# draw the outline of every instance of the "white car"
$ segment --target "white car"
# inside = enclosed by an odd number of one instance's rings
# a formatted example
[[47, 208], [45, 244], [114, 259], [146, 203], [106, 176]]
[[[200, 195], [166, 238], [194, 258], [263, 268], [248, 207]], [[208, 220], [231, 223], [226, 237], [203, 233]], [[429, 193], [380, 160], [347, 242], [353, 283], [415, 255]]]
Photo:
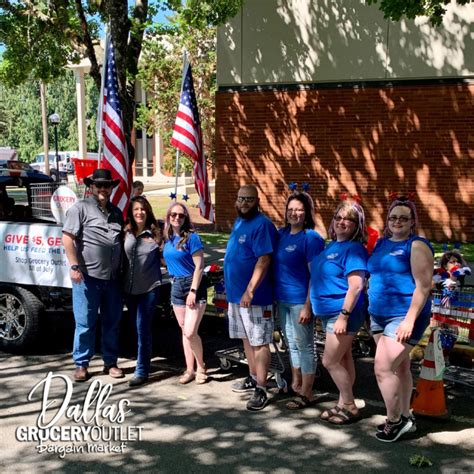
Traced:
[[[68, 174], [74, 173], [74, 166], [73, 159], [79, 158], [79, 151], [58, 151], [60, 178], [66, 178]], [[31, 165], [35, 170], [45, 173], [45, 157], [44, 153], [39, 153], [35, 158]], [[55, 177], [57, 168], [55, 152], [51, 151], [49, 153], [49, 160], [50, 176]], [[88, 152], [86, 158], [98, 160], [98, 153]]]
[[[55, 177], [59, 168], [60, 177], [65, 178], [68, 173], [72, 173], [74, 169], [71, 158], [70, 152], [60, 151], [58, 153], [58, 163], [56, 163], [56, 156], [55, 152], [51, 151], [48, 153], [49, 161], [49, 168], [51, 177]], [[41, 153], [36, 155], [35, 159], [30, 163], [31, 167], [45, 174], [45, 153]]]

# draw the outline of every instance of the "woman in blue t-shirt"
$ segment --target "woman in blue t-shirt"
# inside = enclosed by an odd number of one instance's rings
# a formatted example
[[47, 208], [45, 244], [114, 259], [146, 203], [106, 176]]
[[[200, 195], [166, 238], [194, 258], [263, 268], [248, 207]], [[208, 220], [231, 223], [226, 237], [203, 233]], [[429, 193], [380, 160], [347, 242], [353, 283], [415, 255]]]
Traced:
[[302, 409], [315, 403], [312, 391], [316, 368], [314, 349], [314, 322], [311, 311], [311, 304], [309, 298], [309, 286], [310, 276], [309, 265], [313, 258], [324, 249], [324, 241], [320, 235], [314, 231], [314, 206], [311, 198], [306, 192], [294, 192], [287, 200], [285, 212], [285, 227], [279, 230], [279, 235], [277, 248], [274, 254], [274, 274], [275, 296], [278, 306], [278, 313], [282, 328], [289, 345], [292, 376], [292, 389], [298, 395], [286, 405], [288, 409]]
[[163, 254], [172, 281], [171, 298], [174, 312], [182, 331], [182, 340], [186, 364], [186, 370], [180, 378], [179, 383], [186, 384], [194, 380], [199, 384], [205, 383], [207, 379], [206, 369], [203, 359], [203, 350], [201, 338], [197, 332], [205, 310], [207, 299], [207, 288], [202, 277], [204, 266], [203, 246], [198, 234], [194, 232], [187, 207], [180, 203], [173, 203], [167, 211], [164, 232], [166, 241]]
[[431, 306], [430, 293], [434, 262], [432, 247], [428, 241], [416, 235], [417, 215], [414, 203], [407, 199], [398, 199], [393, 202], [389, 210], [383, 238], [378, 241], [368, 264], [370, 274], [369, 289], [369, 311], [371, 318], [371, 327], [377, 346], [374, 369], [387, 411], [387, 422], [377, 427], [376, 438], [384, 442], [393, 442], [405, 433], [416, 429], [414, 418], [410, 414], [410, 402], [413, 386], [409, 355], [412, 348], [420, 339], [429, 323]]
[[329, 228], [329, 235], [333, 241], [311, 262], [311, 301], [314, 314], [321, 319], [326, 332], [326, 339], [323, 357], [323, 364], [329, 372], [339, 391], [338, 405], [321, 413], [321, 419], [337, 425], [355, 422], [359, 417], [358, 409], [355, 403], [352, 389], [355, 379], [355, 369], [352, 353], [352, 344], [354, 336], [362, 325], [365, 317], [365, 296], [363, 292], [367, 268], [368, 255], [364, 245], [367, 239], [364, 210], [359, 204], [344, 201], [337, 208]]

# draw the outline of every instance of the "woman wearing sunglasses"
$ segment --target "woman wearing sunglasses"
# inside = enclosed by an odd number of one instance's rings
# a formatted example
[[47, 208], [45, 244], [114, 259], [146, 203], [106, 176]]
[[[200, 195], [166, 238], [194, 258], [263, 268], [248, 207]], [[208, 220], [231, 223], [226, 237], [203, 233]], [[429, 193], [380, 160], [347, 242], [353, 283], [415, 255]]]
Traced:
[[124, 249], [125, 253], [125, 300], [131, 316], [136, 323], [138, 343], [138, 350], [137, 363], [134, 376], [129, 382], [129, 386], [133, 387], [142, 385], [147, 382], [150, 368], [152, 349], [152, 333], [151, 328], [153, 315], [155, 311], [159, 296], [159, 290], [162, 278], [161, 271], [161, 262], [160, 247], [162, 243], [162, 235], [158, 227], [150, 203], [142, 196], [132, 197], [128, 210], [128, 216], [125, 231]]
[[337, 425], [347, 424], [356, 421], [359, 417], [359, 411], [354, 401], [353, 386], [355, 379], [355, 369], [352, 353], [352, 344], [354, 336], [362, 325], [366, 315], [364, 288], [368, 254], [363, 244], [368, 240], [364, 212], [360, 204], [344, 201], [337, 208], [329, 228], [329, 235], [332, 240], [323, 251], [311, 261], [311, 301], [314, 314], [321, 319], [326, 335], [323, 364], [330, 374], [339, 391], [339, 398], [336, 406], [321, 413], [321, 419]]
[[186, 370], [180, 378], [179, 383], [186, 384], [194, 380], [198, 384], [204, 384], [207, 380], [206, 368], [204, 363], [202, 342], [198, 333], [198, 329], [205, 310], [207, 299], [207, 288], [203, 279], [204, 260], [202, 243], [197, 233], [193, 230], [188, 209], [183, 203], [172, 203], [166, 214], [165, 225], [165, 243], [163, 255], [172, 281], [171, 299], [174, 312], [182, 332], [182, 340], [186, 365]]
[[409, 412], [413, 385], [409, 355], [412, 348], [420, 339], [429, 323], [431, 306], [430, 295], [434, 261], [432, 247], [427, 240], [416, 235], [417, 221], [416, 207], [413, 202], [407, 199], [397, 199], [390, 206], [383, 237], [378, 242], [369, 260], [368, 267], [371, 276], [369, 283], [369, 311], [371, 318], [371, 328], [377, 345], [374, 369], [380, 391], [384, 400], [387, 412], [387, 418], [385, 423], [377, 427], [376, 438], [384, 442], [394, 442], [405, 433], [416, 430], [415, 420]]
[[279, 230], [278, 237], [278, 244], [274, 257], [274, 274], [275, 294], [280, 322], [289, 346], [292, 377], [292, 388], [297, 396], [288, 402], [286, 407], [293, 410], [305, 408], [314, 404], [313, 389], [316, 367], [314, 348], [314, 324], [309, 297], [309, 288], [310, 274], [309, 265], [313, 258], [323, 250], [325, 243], [321, 236], [313, 230], [315, 226], [314, 215], [314, 205], [310, 196], [305, 192], [294, 192], [289, 197], [286, 204], [285, 217], [285, 227]]

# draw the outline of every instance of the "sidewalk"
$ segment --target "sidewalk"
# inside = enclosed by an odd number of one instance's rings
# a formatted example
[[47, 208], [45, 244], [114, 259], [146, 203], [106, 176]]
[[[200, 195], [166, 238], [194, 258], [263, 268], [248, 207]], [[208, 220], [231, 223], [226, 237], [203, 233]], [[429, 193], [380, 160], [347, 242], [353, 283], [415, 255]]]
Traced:
[[[302, 411], [290, 411], [285, 408], [288, 395], [271, 392], [271, 403], [261, 412], [251, 413], [244, 408], [249, 395], [231, 392], [231, 382], [247, 374], [244, 366], [235, 366], [228, 372], [222, 371], [213, 355], [214, 351], [229, 344], [222, 323], [214, 319], [205, 321], [201, 332], [211, 378], [209, 383], [199, 386], [193, 383], [182, 387], [177, 382], [183, 363], [179, 345], [180, 337], [174, 321], [160, 321], [157, 328], [150, 384], [131, 390], [126, 383], [132, 374], [135, 360], [121, 357], [119, 365], [125, 369], [127, 378], [115, 380], [101, 374], [102, 365], [99, 358], [94, 358], [91, 365], [92, 379], [84, 384], [71, 384], [69, 406], [77, 409], [62, 415], [54, 426], [63, 428], [63, 434], [88, 426], [83, 420], [86, 393], [93, 383], [110, 384], [111, 392], [100, 401], [96, 400], [88, 411], [90, 417], [96, 412], [96, 418], [105, 428], [96, 430], [103, 437], [89, 442], [44, 440], [45, 452], [38, 453], [39, 442], [17, 440], [15, 436], [22, 427], [35, 429], [42, 405], [42, 386], [27, 400], [28, 392], [51, 372], [57, 376], [70, 377], [73, 367], [70, 352], [61, 349], [61, 334], [52, 335], [47, 355], [16, 356], [0, 353], [0, 370], [2, 374], [2, 401], [0, 415], [2, 422], [0, 471], [21, 473], [78, 472], [237, 473], [271, 473], [282, 474], [324, 472], [387, 473], [416, 472], [408, 463], [412, 455], [424, 455], [434, 463], [431, 473], [473, 472], [474, 427], [473, 393], [452, 390], [447, 397], [451, 418], [442, 420], [418, 418], [418, 432], [397, 443], [385, 444], [374, 439], [375, 426], [384, 421], [384, 409], [376, 386], [371, 359], [358, 359], [355, 391], [363, 419], [352, 425], [338, 427], [318, 420], [322, 410], [333, 406], [335, 401], [334, 387], [326, 374], [316, 381], [316, 391], [320, 394], [327, 393], [316, 406]], [[56, 402], [48, 411], [47, 420], [59, 412], [67, 393], [65, 383], [55, 379], [48, 401]], [[107, 421], [107, 410], [125, 404], [124, 400], [129, 401], [123, 420]], [[117, 428], [118, 440], [109, 441], [106, 436], [109, 426]], [[57, 450], [68, 446], [71, 453], [62, 453]], [[78, 421], [73, 420], [73, 414], [82, 418]]]

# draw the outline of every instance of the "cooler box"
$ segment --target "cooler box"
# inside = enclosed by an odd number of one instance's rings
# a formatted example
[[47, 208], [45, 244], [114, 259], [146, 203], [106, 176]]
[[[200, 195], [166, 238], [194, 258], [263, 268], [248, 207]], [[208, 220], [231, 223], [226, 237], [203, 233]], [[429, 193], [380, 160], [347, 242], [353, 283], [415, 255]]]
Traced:
[[78, 182], [83, 183], [84, 178], [93, 174], [94, 170], [98, 168], [98, 160], [93, 159], [89, 159], [71, 158], [74, 165], [75, 175]]

